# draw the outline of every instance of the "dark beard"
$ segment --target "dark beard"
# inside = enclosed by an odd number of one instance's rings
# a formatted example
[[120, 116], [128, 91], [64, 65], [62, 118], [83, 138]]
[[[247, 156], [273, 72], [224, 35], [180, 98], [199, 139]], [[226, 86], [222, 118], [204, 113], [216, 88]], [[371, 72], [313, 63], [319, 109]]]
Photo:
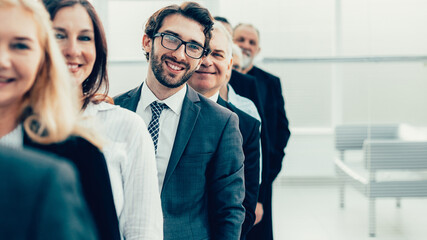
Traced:
[[[182, 78], [177, 81], [178, 82], [173, 82], [173, 80], [176, 76], [175, 74], [171, 73], [166, 74], [166, 72], [163, 68], [162, 63], [167, 59], [174, 61], [171, 57], [167, 57], [166, 55], [163, 55], [160, 60], [156, 58], [155, 54], [151, 54], [150, 57], [151, 63], [151, 67], [155, 77], [161, 84], [169, 88], [177, 88], [184, 84], [184, 83], [188, 81], [188, 80], [196, 70], [197, 69], [195, 69], [191, 71], [189, 69], [189, 64], [185, 63], [183, 63], [187, 69]], [[154, 46], [153, 49], [152, 53], [154, 53]]]

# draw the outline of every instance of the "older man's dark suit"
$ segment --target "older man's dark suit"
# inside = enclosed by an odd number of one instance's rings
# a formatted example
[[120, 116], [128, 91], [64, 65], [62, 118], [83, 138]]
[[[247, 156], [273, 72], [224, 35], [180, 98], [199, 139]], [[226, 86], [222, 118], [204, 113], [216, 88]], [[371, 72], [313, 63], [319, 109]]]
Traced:
[[242, 226], [241, 240], [246, 239], [247, 232], [252, 228], [255, 221], [255, 210], [258, 199], [259, 184], [260, 156], [260, 148], [259, 144], [260, 140], [260, 122], [231, 104], [219, 97], [217, 103], [222, 106], [236, 113], [239, 118], [239, 126], [243, 139], [243, 149], [245, 157], [244, 164], [245, 188], [245, 198], [243, 202], [246, 211], [245, 220]]
[[282, 162], [285, 155], [284, 150], [290, 137], [289, 123], [286, 115], [284, 97], [283, 98], [281, 83], [279, 78], [255, 66], [247, 74], [253, 76], [257, 79], [258, 91], [260, 95], [260, 99], [264, 106], [265, 117], [269, 128], [269, 137], [273, 146], [270, 150], [270, 181], [274, 181], [282, 167]]
[[2, 196], [0, 200], [0, 239], [17, 240], [31, 239], [38, 240], [92, 240], [97, 239], [95, 227], [81, 192], [80, 185], [74, 168], [66, 162], [55, 157], [28, 150], [16, 150], [0, 146], [0, 192]]
[[[235, 114], [198, 94], [192, 88], [188, 87], [183, 104], [175, 140], [165, 177], [161, 194], [162, 206], [164, 218], [164, 240], [218, 239], [235, 240], [239, 239], [242, 224], [244, 220], [245, 211], [242, 205], [244, 197], [244, 178], [242, 138], [238, 128], [238, 119]], [[115, 103], [132, 111], [136, 111], [141, 93], [142, 85], [115, 98]]]
[[231, 78], [229, 83], [238, 94], [251, 100], [255, 105], [257, 109], [261, 119], [261, 134], [262, 156], [262, 168], [261, 185], [259, 189], [259, 194], [258, 201], [264, 204], [264, 200], [270, 185], [269, 177], [269, 173], [270, 167], [269, 168], [270, 148], [270, 141], [268, 135], [268, 130], [267, 122], [265, 118], [264, 110], [264, 106], [261, 100], [257, 89], [258, 87], [256, 78], [246, 74], [243, 74], [237, 71], [233, 70]]
[[264, 240], [269, 240], [273, 239], [271, 202], [272, 194], [272, 183], [282, 168], [282, 162], [285, 154], [284, 151], [290, 136], [289, 125], [284, 106], [284, 100], [281, 89], [281, 84], [279, 78], [254, 66], [247, 74], [255, 78], [255, 84], [250, 85], [248, 79], [245, 75], [234, 72], [231, 77], [230, 83], [237, 93], [256, 101], [257, 99], [253, 97], [254, 93], [250, 95], [247, 93], [252, 92], [256, 89], [258, 94], [258, 98], [263, 110], [263, 128], [266, 127], [269, 142], [268, 173], [268, 181], [264, 182], [261, 186], [263, 197], [262, 201], [264, 209], [264, 215], [262, 221], [254, 227], [248, 235], [248, 239]]

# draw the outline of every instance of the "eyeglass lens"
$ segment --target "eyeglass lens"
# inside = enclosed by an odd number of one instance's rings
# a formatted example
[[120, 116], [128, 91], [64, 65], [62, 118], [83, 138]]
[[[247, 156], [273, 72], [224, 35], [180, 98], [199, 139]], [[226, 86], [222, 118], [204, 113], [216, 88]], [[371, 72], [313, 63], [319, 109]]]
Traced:
[[185, 46], [185, 51], [187, 55], [193, 58], [199, 58], [202, 56], [203, 52], [203, 48], [200, 46], [196, 44], [188, 42], [185, 42], [178, 38], [172, 35], [167, 34], [163, 34], [165, 35], [162, 35], [162, 45], [166, 48], [171, 49], [169, 50], [174, 50], [178, 49], [183, 43]]

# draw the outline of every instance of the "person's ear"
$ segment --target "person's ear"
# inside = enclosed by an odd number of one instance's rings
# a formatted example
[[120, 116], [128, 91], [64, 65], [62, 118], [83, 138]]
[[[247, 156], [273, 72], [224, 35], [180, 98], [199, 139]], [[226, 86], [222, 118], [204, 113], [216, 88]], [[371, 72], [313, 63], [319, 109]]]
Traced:
[[261, 49], [262, 48], [258, 47], [256, 52], [255, 55], [256, 57], [258, 55], [261, 50]]
[[233, 58], [231, 58], [228, 66], [227, 65], [227, 69], [231, 71], [233, 64]]
[[226, 75], [226, 79], [227, 81], [225, 82], [229, 83], [228, 82], [231, 77], [232, 70], [233, 68], [232, 69], [233, 63], [233, 59], [231, 58], [229, 63], [227, 67]]
[[144, 34], [142, 41], [142, 45], [143, 49], [146, 53], [150, 53], [152, 48], [152, 44], [153, 42], [151, 38], [146, 34]]

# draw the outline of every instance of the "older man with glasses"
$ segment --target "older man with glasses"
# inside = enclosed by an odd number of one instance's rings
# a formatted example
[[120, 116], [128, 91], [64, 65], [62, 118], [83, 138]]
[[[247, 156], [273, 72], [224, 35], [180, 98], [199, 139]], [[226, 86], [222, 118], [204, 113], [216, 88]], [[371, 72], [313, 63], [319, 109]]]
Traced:
[[241, 226], [245, 216], [245, 210], [242, 205], [245, 196], [242, 139], [239, 129], [237, 115], [195, 92], [186, 82], [200, 66], [204, 58], [208, 55], [209, 44], [213, 20], [208, 10], [193, 2], [187, 2], [180, 5], [172, 5], [161, 9], [152, 15], [147, 22], [142, 42], [149, 65], [146, 81], [140, 86], [115, 98], [115, 103], [139, 114], [146, 123], [155, 145], [158, 174], [164, 220], [164, 239], [194, 240], [199, 239], [220, 239], [235, 240], [239, 239]]

